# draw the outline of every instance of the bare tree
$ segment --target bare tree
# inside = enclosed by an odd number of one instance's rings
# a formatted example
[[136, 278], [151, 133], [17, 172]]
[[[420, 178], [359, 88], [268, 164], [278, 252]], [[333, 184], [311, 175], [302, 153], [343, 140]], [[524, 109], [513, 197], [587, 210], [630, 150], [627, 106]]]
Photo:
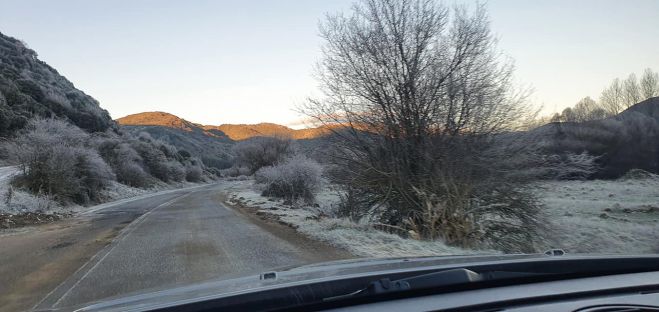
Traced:
[[621, 83], [620, 79], [617, 78], [613, 80], [610, 86], [603, 90], [600, 98], [600, 102], [603, 108], [612, 115], [616, 115], [624, 110], [624, 90], [623, 83]]
[[561, 121], [570, 122], [574, 122], [578, 120], [574, 111], [571, 107], [566, 107], [561, 113]]
[[[384, 207], [381, 216], [382, 221], [396, 225], [407, 225], [420, 231], [421, 236], [430, 238], [441, 237], [451, 243], [466, 244], [473, 240], [477, 226], [463, 235], [451, 234], [449, 229], [432, 227], [424, 212], [427, 207], [450, 205], [452, 211], [460, 211], [462, 223], [453, 228], [471, 223], [470, 203], [478, 192], [487, 193], [504, 184], [491, 183], [488, 190], [478, 188], [476, 176], [493, 173], [482, 162], [481, 153], [492, 142], [491, 135], [517, 128], [530, 113], [524, 101], [524, 93], [512, 88], [512, 64], [501, 57], [491, 33], [485, 8], [480, 4], [471, 12], [460, 6], [450, 9], [432, 0], [365, 0], [353, 5], [352, 15], [331, 15], [321, 26], [321, 35], [325, 40], [323, 59], [318, 65], [318, 75], [325, 98], [310, 101], [303, 111], [324, 124], [341, 124], [345, 127], [330, 127], [338, 139], [333, 159], [338, 169], [333, 178], [355, 189], [363, 205]], [[517, 212], [525, 213], [529, 210], [511, 208]], [[444, 231], [437, 236], [435, 230]]]
[[634, 73], [630, 74], [626, 80], [622, 81], [617, 78], [613, 80], [610, 86], [604, 89], [599, 100], [602, 106], [610, 115], [615, 115], [630, 107], [635, 104], [652, 97], [659, 96], [659, 75], [648, 68], [644, 72], [639, 83]]
[[576, 121], [584, 121], [590, 119], [590, 112], [596, 109], [598, 105], [594, 100], [589, 97], [585, 97], [578, 102], [574, 107], [574, 112], [576, 116]]
[[650, 68], [646, 68], [643, 74], [640, 81], [640, 91], [642, 99], [646, 99], [654, 97], [659, 96], [659, 73], [653, 72]]
[[639, 85], [635, 74], [633, 73], [628, 76], [628, 77], [624, 82], [624, 99], [626, 108], [628, 108], [642, 100], [641, 97]]
[[568, 107], [563, 110], [562, 113], [556, 116], [552, 117], [552, 121], [563, 122], [582, 122], [594, 120], [598, 120], [606, 118], [611, 115], [596, 102], [596, 101], [589, 97], [585, 97], [578, 102], [574, 107]]

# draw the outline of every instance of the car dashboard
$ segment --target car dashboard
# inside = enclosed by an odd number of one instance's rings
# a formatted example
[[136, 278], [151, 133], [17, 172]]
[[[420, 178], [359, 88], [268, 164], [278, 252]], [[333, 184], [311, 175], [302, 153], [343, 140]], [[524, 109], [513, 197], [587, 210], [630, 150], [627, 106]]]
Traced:
[[577, 311], [581, 312], [644, 311], [659, 311], [659, 272], [644, 272], [572, 279], [462, 291], [392, 300], [334, 309], [329, 311], [496, 311], [524, 312], [529, 311]]

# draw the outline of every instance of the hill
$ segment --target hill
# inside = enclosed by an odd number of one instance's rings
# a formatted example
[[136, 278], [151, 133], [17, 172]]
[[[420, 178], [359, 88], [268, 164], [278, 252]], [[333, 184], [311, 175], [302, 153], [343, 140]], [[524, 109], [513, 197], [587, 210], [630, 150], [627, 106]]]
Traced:
[[106, 110], [102, 109], [94, 98], [75, 88], [73, 84], [47, 64], [37, 58], [37, 53], [29, 48], [19, 40], [0, 33], [0, 136], [10, 136], [17, 130], [23, 128], [27, 121], [35, 117], [58, 117], [66, 120], [89, 132], [104, 131], [116, 125]]
[[640, 169], [659, 174], [659, 97], [654, 97], [636, 104], [615, 116], [600, 120], [595, 120], [584, 122], [556, 122], [545, 125], [528, 132], [542, 142], [550, 152], [558, 154], [567, 152], [578, 153], [586, 152], [599, 157], [598, 164], [600, 168], [594, 178], [616, 178], [621, 176], [632, 169]]
[[625, 118], [637, 113], [653, 118], [659, 121], [659, 97], [653, 97], [655, 98], [650, 98], [646, 100], [636, 104], [630, 107], [626, 110], [619, 114], [618, 119]]
[[281, 125], [270, 123], [260, 123], [258, 124], [225, 124], [218, 126], [204, 126], [209, 129], [216, 129], [222, 131], [230, 138], [237, 141], [246, 139], [257, 136], [283, 136], [298, 140], [303, 139], [312, 139], [327, 135], [329, 131], [323, 128], [293, 129]]
[[298, 140], [303, 139], [311, 139], [321, 137], [329, 134], [329, 130], [322, 127], [296, 130], [285, 126], [272, 123], [244, 124], [223, 124], [218, 126], [208, 125], [202, 125], [190, 122], [171, 114], [162, 112], [144, 112], [123, 117], [116, 120], [122, 127], [149, 126], [155, 126], [189, 132], [198, 133], [208, 136], [228, 138], [233, 141], [238, 141], [247, 139], [258, 136], [283, 136]]
[[162, 112], [148, 112], [130, 115], [117, 119], [117, 123], [121, 125], [121, 129], [129, 132], [136, 136], [145, 131], [154, 138], [168, 143], [175, 146], [180, 149], [184, 149], [192, 154], [201, 158], [206, 165], [221, 168], [229, 166], [229, 153], [230, 147], [233, 141], [222, 132], [215, 129], [206, 129], [202, 126], [188, 121], [171, 114]]

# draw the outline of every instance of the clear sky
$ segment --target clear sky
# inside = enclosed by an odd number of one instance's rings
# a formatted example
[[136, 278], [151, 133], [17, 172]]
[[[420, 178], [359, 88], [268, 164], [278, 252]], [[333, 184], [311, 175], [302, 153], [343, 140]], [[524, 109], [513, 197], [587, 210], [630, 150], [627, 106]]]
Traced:
[[[188, 1], [136, 0], [92, 1], [88, 0], [0, 0], [0, 32], [23, 40], [47, 62], [81, 89], [96, 98], [114, 118], [145, 111], [166, 111], [194, 122], [206, 124], [271, 122], [292, 125], [301, 118], [293, 109], [316, 90], [316, 83], [311, 75], [313, 65], [319, 56], [318, 22], [326, 12], [348, 10], [353, 0]], [[493, 29], [500, 41], [500, 48], [516, 61], [516, 80], [535, 89], [531, 101], [544, 107], [544, 114], [558, 111], [588, 95], [596, 97], [611, 80], [650, 67], [659, 72], [659, 0], [606, 1], [602, 0], [563, 0], [557, 1], [491, 0], [488, 4]]]

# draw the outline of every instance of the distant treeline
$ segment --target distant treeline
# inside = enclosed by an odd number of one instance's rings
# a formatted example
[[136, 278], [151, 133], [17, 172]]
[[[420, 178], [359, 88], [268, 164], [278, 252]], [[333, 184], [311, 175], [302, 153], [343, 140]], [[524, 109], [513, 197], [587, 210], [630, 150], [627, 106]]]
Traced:
[[598, 157], [597, 162], [598, 168], [591, 178], [617, 178], [623, 175], [631, 169], [640, 169], [659, 174], [659, 97], [654, 97], [637, 104], [617, 115], [603, 119], [574, 122], [556, 122], [538, 128], [530, 132], [536, 135], [541, 135], [547, 150], [552, 153], [587, 153]]
[[602, 91], [598, 102], [590, 97], [585, 97], [572, 107], [567, 107], [560, 113], [556, 113], [550, 117], [548, 121], [555, 122], [580, 122], [603, 119], [614, 116], [636, 104], [647, 99], [659, 96], [659, 74], [649, 68], [644, 71], [639, 81], [634, 73], [630, 74], [626, 79], [622, 80], [618, 78], [614, 79], [609, 86]]

